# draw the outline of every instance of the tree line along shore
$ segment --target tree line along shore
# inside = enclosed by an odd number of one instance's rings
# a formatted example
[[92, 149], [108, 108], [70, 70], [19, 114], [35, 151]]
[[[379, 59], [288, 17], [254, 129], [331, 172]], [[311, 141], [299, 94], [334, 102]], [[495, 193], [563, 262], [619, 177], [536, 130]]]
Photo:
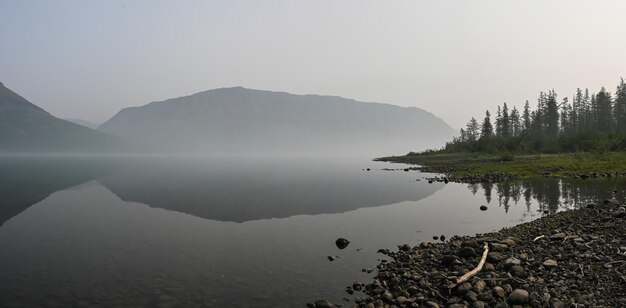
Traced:
[[622, 79], [613, 95], [603, 87], [599, 92], [590, 94], [589, 90], [577, 89], [571, 98], [563, 97], [560, 102], [557, 93], [553, 90], [541, 92], [537, 100], [536, 106], [533, 110], [527, 100], [520, 112], [515, 105], [512, 109], [505, 103], [497, 108], [493, 122], [491, 118], [492, 114], [487, 110], [481, 124], [473, 116], [464, 128], [460, 130], [459, 135], [446, 144], [444, 148], [434, 151], [440, 153], [465, 152], [485, 152], [504, 151], [516, 153], [557, 153], [561, 152], [594, 151], [602, 152], [626, 150], [626, 85]]

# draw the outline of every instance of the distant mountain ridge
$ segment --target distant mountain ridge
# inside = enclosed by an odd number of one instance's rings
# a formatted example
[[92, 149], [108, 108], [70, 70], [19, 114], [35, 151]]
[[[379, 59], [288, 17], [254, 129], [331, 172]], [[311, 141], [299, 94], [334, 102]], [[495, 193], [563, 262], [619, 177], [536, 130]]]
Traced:
[[55, 117], [6, 87], [0, 82], [0, 153], [38, 153], [42, 152], [49, 153], [83, 152], [106, 151], [116, 148], [117, 144], [116, 138], [103, 133]]
[[100, 124], [80, 119], [72, 118], [64, 118], [64, 120], [92, 129], [97, 129]]
[[455, 134], [451, 127], [431, 113], [417, 107], [402, 107], [386, 104], [360, 102], [335, 96], [299, 95], [234, 87], [209, 90], [191, 95], [124, 109], [97, 129], [123, 138], [140, 151], [177, 153], [184, 152], [199, 153], [218, 152], [273, 153], [301, 153], [362, 152], [369, 154], [381, 154], [403, 152], [437, 146]]

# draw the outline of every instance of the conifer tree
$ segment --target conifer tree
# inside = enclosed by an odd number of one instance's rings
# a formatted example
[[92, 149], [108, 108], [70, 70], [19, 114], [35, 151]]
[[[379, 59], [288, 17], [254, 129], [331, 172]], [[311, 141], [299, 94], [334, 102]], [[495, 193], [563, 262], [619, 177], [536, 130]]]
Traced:
[[562, 102], [561, 105], [560, 124], [562, 133], [563, 132], [567, 132], [571, 131], [571, 127], [572, 125], [570, 115], [571, 117], [571, 106], [569, 105], [568, 98], [564, 97]]
[[545, 130], [546, 135], [550, 137], [557, 137], [559, 130], [559, 117], [558, 104], [556, 100], [556, 94], [553, 89], [543, 98], [544, 100], [543, 105], [544, 109], [543, 113], [544, 117], [543, 118]]
[[626, 85], [623, 78], [622, 78], [620, 83], [617, 87], [615, 96], [614, 107], [615, 129], [622, 134], [626, 134]]
[[506, 103], [503, 104], [501, 119], [501, 136], [505, 138], [511, 137], [511, 133], [510, 120], [508, 108]]
[[478, 123], [474, 117], [472, 117], [468, 124], [467, 123], [465, 134], [466, 132], [467, 140], [470, 141], [476, 141], [479, 137], [479, 127]]
[[511, 136], [516, 137], [520, 135], [521, 129], [520, 116], [518, 111], [515, 106], [514, 106], [510, 116], [511, 134]]
[[490, 114], [488, 110], [485, 113], [485, 117], [481, 126], [481, 139], [489, 138], [489, 137], [493, 135], [493, 129], [490, 118]]
[[523, 122], [523, 130], [527, 135], [530, 131], [531, 127], [531, 117], [530, 106], [528, 100], [526, 100], [524, 107], [522, 118]]
[[595, 116], [596, 124], [596, 129], [601, 133], [607, 133], [611, 131], [612, 127], [612, 104], [611, 95], [603, 86], [601, 91], [595, 95], [595, 102], [596, 118]]
[[502, 129], [503, 131], [502, 114], [501, 107], [499, 106], [498, 105], [497, 110], [495, 122], [495, 135], [498, 136], [502, 136], [503, 134]]

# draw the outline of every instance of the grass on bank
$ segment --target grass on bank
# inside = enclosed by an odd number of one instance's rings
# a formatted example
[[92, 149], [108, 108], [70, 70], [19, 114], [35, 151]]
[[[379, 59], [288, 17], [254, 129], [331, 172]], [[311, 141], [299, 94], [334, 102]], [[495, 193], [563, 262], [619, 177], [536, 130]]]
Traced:
[[586, 153], [542, 154], [533, 154], [515, 155], [509, 152], [492, 154], [482, 153], [410, 153], [404, 156], [395, 156], [379, 158], [375, 160], [422, 165], [425, 172], [445, 173], [449, 175], [462, 176], [470, 175], [478, 176], [490, 173], [501, 172], [512, 174], [521, 177], [548, 176], [565, 176], [569, 174], [596, 173], [619, 173], [626, 172], [626, 152]]

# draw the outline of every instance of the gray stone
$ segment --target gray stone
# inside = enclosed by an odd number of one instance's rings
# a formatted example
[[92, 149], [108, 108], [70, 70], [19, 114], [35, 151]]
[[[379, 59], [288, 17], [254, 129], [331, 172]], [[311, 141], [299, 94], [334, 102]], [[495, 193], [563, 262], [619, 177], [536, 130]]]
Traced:
[[518, 265], [514, 265], [509, 269], [509, 273], [513, 274], [512, 275], [517, 277], [524, 276], [525, 272], [523, 267]]
[[493, 300], [493, 296], [491, 292], [487, 291], [486, 292], [480, 293], [478, 295], [478, 299], [482, 301], [488, 302], [492, 300]]
[[516, 265], [518, 266], [521, 265], [521, 260], [520, 260], [516, 258], [512, 257], [507, 259], [506, 259], [504, 263], [506, 268], [509, 268]]
[[424, 303], [425, 307], [430, 308], [437, 308], [441, 307], [436, 303], [431, 301], [427, 301]]
[[515, 240], [510, 238], [506, 238], [508, 239], [505, 239], [499, 242], [502, 244], [504, 244], [510, 247], [514, 246], [518, 245], [517, 244]]
[[460, 245], [463, 247], [479, 248], [480, 247], [479, 243], [475, 240], [469, 240], [464, 242]]
[[504, 260], [505, 258], [505, 256], [498, 252], [489, 252], [487, 257], [487, 261], [488, 261], [491, 263], [496, 263]]
[[476, 281], [473, 286], [473, 291], [477, 293], [482, 293], [484, 290], [487, 284], [486, 285], [485, 281], [479, 279], [479, 280]]
[[491, 243], [491, 251], [500, 252], [504, 252], [508, 250], [508, 246], [505, 244], [495, 243]]
[[456, 287], [456, 293], [460, 295], [462, 295], [466, 293], [468, 291], [472, 289], [472, 287], [471, 283], [467, 282]]
[[474, 291], [470, 290], [465, 293], [465, 298], [472, 302], [478, 301], [477, 300], [477, 295]]
[[557, 261], [551, 259], [547, 259], [541, 264], [545, 267], [548, 268], [552, 268], [558, 266], [558, 265]]
[[382, 297], [385, 301], [389, 302], [393, 302], [394, 299], [392, 294], [388, 291], [387, 291], [383, 293]]
[[516, 289], [508, 295], [508, 302], [512, 304], [516, 304], [521, 305], [528, 303], [529, 299], [529, 295], [528, 291], [521, 289]]
[[495, 297], [500, 298], [504, 298], [506, 294], [503, 288], [499, 286], [497, 286], [492, 289], [492, 290]]
[[459, 250], [458, 254], [460, 257], [467, 258], [476, 257], [477, 255], [476, 251], [471, 247], [463, 247]]

